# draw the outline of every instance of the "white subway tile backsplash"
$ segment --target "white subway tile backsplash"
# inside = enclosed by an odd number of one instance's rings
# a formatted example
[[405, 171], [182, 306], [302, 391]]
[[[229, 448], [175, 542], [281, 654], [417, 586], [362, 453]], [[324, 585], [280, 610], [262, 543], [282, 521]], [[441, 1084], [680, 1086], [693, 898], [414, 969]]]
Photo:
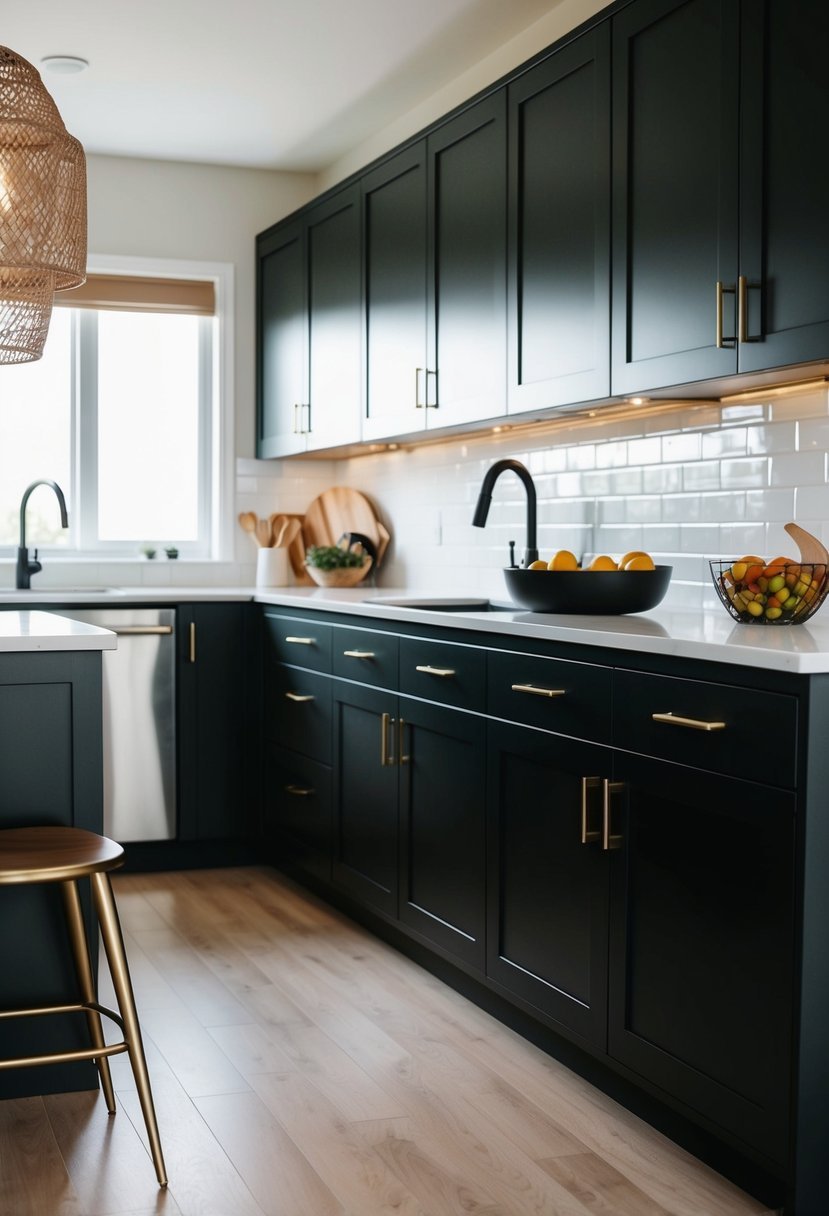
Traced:
[[721, 480], [720, 466], [717, 461], [705, 462], [701, 461], [696, 463], [683, 464], [682, 469], [682, 488], [686, 491], [716, 490], [720, 488]]
[[627, 464], [627, 443], [621, 442], [603, 443], [596, 447], [596, 468], [603, 469], [623, 467]]
[[798, 425], [796, 421], [790, 420], [783, 422], [777, 422], [755, 426], [747, 428], [747, 450], [749, 455], [756, 454], [790, 453], [798, 449]]
[[818, 450], [809, 450], [790, 454], [776, 455], [771, 458], [771, 472], [770, 483], [774, 486], [791, 486], [816, 485], [823, 484], [826, 479], [826, 452]]
[[792, 520], [795, 516], [795, 490], [791, 488], [778, 489], [748, 490], [745, 495], [746, 505], [746, 519], [753, 521], [779, 522]]
[[720, 462], [720, 481], [723, 489], [750, 488], [764, 487], [769, 484], [768, 460], [761, 457], [749, 457], [742, 459], [725, 459]]
[[627, 444], [627, 457], [629, 465], [645, 465], [658, 464], [662, 458], [662, 446], [661, 441], [657, 436], [630, 440]]
[[795, 395], [773, 398], [769, 408], [769, 417], [775, 421], [824, 416], [829, 415], [829, 391], [825, 388], [819, 388], [807, 394], [803, 393]]
[[662, 457], [665, 462], [688, 461], [699, 460], [701, 455], [701, 437], [699, 433], [689, 432], [671, 435], [665, 435], [662, 440]]
[[725, 493], [706, 494], [702, 496], [701, 505], [701, 519], [706, 522], [719, 522], [745, 519], [746, 511], [746, 495], [744, 491], [730, 491]]
[[814, 417], [801, 420], [796, 424], [798, 428], [798, 450], [829, 450], [829, 418]]
[[683, 489], [683, 473], [681, 465], [660, 465], [655, 467], [647, 467], [642, 470], [642, 488], [644, 493], [664, 494], [669, 493], [677, 493]]
[[715, 460], [722, 456], [745, 455], [747, 450], [747, 432], [745, 427], [735, 426], [727, 429], [711, 430], [702, 435], [701, 454], [703, 460]]
[[816, 518], [829, 521], [829, 486], [824, 485], [799, 486], [795, 491], [795, 510], [792, 517], [797, 519], [808, 518]]

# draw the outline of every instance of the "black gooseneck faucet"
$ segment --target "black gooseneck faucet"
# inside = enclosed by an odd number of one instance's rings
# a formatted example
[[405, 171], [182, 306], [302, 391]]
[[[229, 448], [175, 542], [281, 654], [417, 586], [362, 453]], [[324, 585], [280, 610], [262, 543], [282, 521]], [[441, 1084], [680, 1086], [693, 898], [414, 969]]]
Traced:
[[16, 569], [16, 589], [31, 589], [31, 575], [38, 572], [42, 569], [42, 565], [37, 559], [37, 550], [35, 549], [33, 561], [29, 559], [25, 536], [26, 524], [26, 509], [29, 497], [34, 489], [41, 485], [49, 485], [53, 490], [58, 500], [61, 518], [61, 524], [62, 528], [68, 528], [68, 517], [65, 499], [62, 490], [56, 482], [48, 479], [41, 479], [30, 484], [25, 491], [21, 500], [20, 515], [20, 533]]
[[494, 463], [486, 472], [481, 487], [472, 522], [473, 526], [481, 528], [485, 526], [490, 506], [494, 485], [501, 473], [511, 469], [516, 473], [524, 485], [527, 496], [527, 533], [523, 564], [525, 569], [534, 561], [538, 560], [537, 539], [537, 502], [535, 486], [529, 471], [520, 461], [513, 459], [502, 459]]

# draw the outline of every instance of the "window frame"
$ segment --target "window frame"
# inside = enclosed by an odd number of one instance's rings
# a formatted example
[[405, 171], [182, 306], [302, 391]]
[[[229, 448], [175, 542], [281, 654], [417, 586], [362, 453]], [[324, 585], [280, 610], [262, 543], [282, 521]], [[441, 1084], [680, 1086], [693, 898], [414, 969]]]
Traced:
[[[98, 255], [89, 254], [87, 268], [90, 273], [209, 280], [215, 285], [215, 316], [199, 318], [199, 495], [198, 512], [200, 541], [188, 543], [176, 541], [182, 558], [205, 562], [231, 560], [233, 555], [232, 504], [234, 500], [234, 412], [233, 407], [234, 359], [234, 266], [228, 263], [175, 259]], [[69, 505], [70, 519], [69, 545], [39, 545], [51, 560], [140, 560], [135, 541], [114, 542], [98, 540], [97, 415], [97, 311], [80, 308], [73, 313], [71, 373], [71, 460], [73, 487]], [[94, 405], [83, 410], [80, 395], [82, 381], [86, 390], [94, 388]], [[71, 308], [71, 293], [65, 294], [63, 307]]]

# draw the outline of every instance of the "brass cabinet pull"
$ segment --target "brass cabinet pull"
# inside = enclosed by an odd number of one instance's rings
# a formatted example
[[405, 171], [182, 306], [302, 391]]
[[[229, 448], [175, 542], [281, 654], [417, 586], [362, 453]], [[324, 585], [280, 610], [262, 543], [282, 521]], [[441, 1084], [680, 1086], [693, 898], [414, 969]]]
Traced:
[[381, 766], [392, 766], [396, 763], [394, 756], [389, 749], [390, 734], [394, 719], [387, 713], [381, 713]]
[[727, 723], [720, 721], [705, 721], [687, 718], [669, 712], [652, 714], [652, 721], [675, 725], [691, 729], [703, 731], [713, 731], [725, 729]]
[[312, 645], [316, 645], [316, 639], [309, 637], [291, 636], [289, 635], [284, 638], [285, 642], [291, 644]]
[[746, 276], [742, 275], [738, 277], [737, 306], [737, 314], [738, 322], [737, 331], [738, 341], [742, 344], [761, 341], [761, 338], [749, 337], [748, 332], [748, 296], [749, 284]]
[[375, 658], [375, 653], [370, 651], [350, 650], [345, 650], [343, 653], [344, 657], [351, 657], [362, 660], [369, 660]]
[[600, 830], [589, 828], [589, 791], [602, 785], [602, 779], [598, 777], [581, 777], [581, 841], [583, 845], [598, 841], [602, 834]]
[[311, 787], [304, 787], [293, 784], [289, 784], [284, 787], [284, 791], [292, 796], [301, 797], [311, 796], [315, 794], [315, 789]]
[[725, 287], [721, 281], [717, 281], [716, 286], [716, 348], [721, 349], [725, 348], [732, 349], [736, 344], [736, 337], [725, 337], [723, 331], [723, 297], [727, 294], [736, 295], [736, 287]]
[[190, 622], [189, 627], [189, 662], [193, 665], [196, 661], [196, 626], [195, 622]]
[[293, 702], [300, 703], [312, 702], [315, 700], [315, 696], [311, 694], [301, 694], [290, 691], [284, 693], [285, 698]]
[[433, 675], [438, 677], [447, 678], [453, 677], [456, 673], [455, 669], [444, 668], [440, 668], [429, 665], [416, 665], [416, 671], [418, 672]]
[[623, 837], [619, 834], [613, 834], [611, 830], [611, 798], [614, 793], [618, 793], [624, 789], [624, 783], [603, 779], [603, 789], [602, 841], [602, 850], [611, 851], [621, 848]]
[[404, 750], [404, 732], [407, 724], [401, 717], [398, 721], [398, 764], [403, 765], [409, 763], [410, 757]]
[[537, 686], [530, 684], [511, 684], [512, 691], [548, 698], [553, 698], [565, 695], [566, 690], [562, 689], [555, 689]]

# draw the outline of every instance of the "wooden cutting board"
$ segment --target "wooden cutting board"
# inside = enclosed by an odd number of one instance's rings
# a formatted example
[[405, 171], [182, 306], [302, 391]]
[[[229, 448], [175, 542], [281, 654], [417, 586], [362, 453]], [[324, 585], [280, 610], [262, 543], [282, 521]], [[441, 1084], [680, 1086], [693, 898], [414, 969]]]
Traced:
[[378, 565], [388, 542], [386, 529], [379, 524], [374, 509], [363, 494], [349, 487], [335, 487], [325, 491], [311, 503], [304, 517], [302, 529], [306, 549], [312, 545], [328, 546], [337, 544], [343, 533], [357, 532], [363, 534], [371, 541], [378, 553]]

